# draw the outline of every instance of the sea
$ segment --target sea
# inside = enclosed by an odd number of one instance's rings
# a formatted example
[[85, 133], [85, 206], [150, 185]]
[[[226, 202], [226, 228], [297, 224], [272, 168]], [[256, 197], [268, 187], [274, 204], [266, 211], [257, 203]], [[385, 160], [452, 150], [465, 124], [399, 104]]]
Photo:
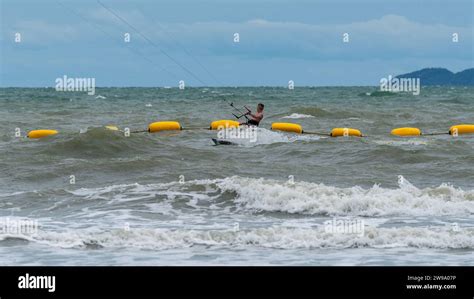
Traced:
[[[422, 87], [420, 94], [380, 92], [377, 87], [360, 87], [296, 87], [292, 90], [276, 87], [258, 87], [132, 88], [97, 88], [94, 93], [57, 91], [53, 88], [1, 88], [0, 94], [0, 265], [144, 265], [276, 265], [280, 266], [401, 265], [474, 265], [474, 134], [454, 136], [447, 134], [452, 125], [474, 124], [474, 87]], [[245, 105], [253, 111], [258, 103], [265, 103], [264, 118], [252, 139], [245, 135], [228, 134], [235, 144], [215, 146], [211, 139], [234, 129], [223, 131], [208, 130], [212, 120], [233, 119], [240, 114], [230, 103], [243, 112]], [[159, 121], [178, 121], [184, 130], [147, 133], [148, 124]], [[299, 134], [270, 130], [273, 122], [299, 123], [305, 131], [321, 134]], [[392, 136], [390, 130], [400, 127], [415, 127], [430, 135], [410, 137]], [[354, 128], [363, 132], [364, 137], [328, 137], [333, 128]], [[39, 139], [26, 138], [28, 131], [53, 128], [59, 134]], [[110, 130], [104, 126], [116, 126], [119, 130]]]

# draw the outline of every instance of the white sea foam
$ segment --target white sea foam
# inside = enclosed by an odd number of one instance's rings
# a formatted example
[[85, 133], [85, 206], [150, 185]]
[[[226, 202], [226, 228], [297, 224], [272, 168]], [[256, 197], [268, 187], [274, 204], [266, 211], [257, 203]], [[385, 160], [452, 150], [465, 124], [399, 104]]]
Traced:
[[[138, 184], [122, 185], [115, 185], [102, 188], [83, 188], [68, 192], [73, 195], [92, 200], [107, 200], [119, 202], [150, 200], [158, 197], [169, 200], [181, 199], [185, 198], [208, 202], [208, 206], [212, 206], [217, 197], [226, 192], [235, 194], [233, 202], [238, 208], [259, 212], [282, 212], [296, 214], [332, 216], [368, 216], [372, 217], [387, 216], [463, 216], [474, 215], [474, 190], [463, 190], [448, 184], [442, 184], [438, 187], [424, 188], [418, 188], [409, 183], [406, 179], [400, 180], [399, 188], [386, 188], [376, 185], [370, 188], [363, 188], [358, 186], [348, 187], [338, 187], [315, 183], [297, 181], [293, 183], [275, 180], [248, 178], [234, 176], [222, 179], [189, 181], [184, 184], [174, 182], [163, 184], [142, 185]], [[206, 188], [196, 188], [198, 186], [203, 186]]]
[[400, 215], [430, 216], [437, 215], [474, 215], [474, 190], [465, 191], [447, 184], [443, 184], [435, 188], [420, 189], [412, 185], [406, 180], [399, 184], [399, 188], [395, 189], [383, 188], [377, 185], [367, 189], [357, 186], [346, 188], [342, 188], [307, 182], [283, 183], [281, 181], [235, 177], [230, 177], [216, 183], [224, 191], [233, 191], [238, 195], [235, 201], [247, 208], [262, 211], [273, 211], [293, 213], [328, 215], [348, 215], [367, 216]]
[[34, 235], [11, 236], [7, 235], [0, 235], [0, 240], [14, 237], [49, 246], [64, 248], [127, 248], [158, 249], [185, 248], [195, 246], [202, 246], [224, 248], [236, 248], [257, 247], [287, 249], [306, 248], [333, 248], [337, 249], [346, 248], [390, 248], [403, 247], [449, 249], [474, 249], [474, 228], [470, 227], [455, 231], [448, 227], [409, 227], [387, 228], [365, 227], [365, 235], [332, 233], [326, 232], [322, 226], [311, 228], [291, 228], [278, 226], [237, 230], [230, 229], [216, 230], [157, 229], [141, 228], [132, 227], [126, 229], [122, 228], [101, 231], [97, 229], [53, 231], [40, 231]]
[[[240, 146], [251, 147], [261, 145], [265, 145], [279, 143], [289, 143], [297, 141], [312, 141], [319, 140], [321, 137], [314, 135], [301, 135], [269, 130], [264, 128], [258, 128], [253, 138], [223, 138]], [[231, 135], [231, 132], [235, 131], [235, 129], [228, 129], [226, 135]], [[237, 130], [245, 130], [245, 128], [240, 128]]]
[[294, 113], [290, 114], [292, 115], [281, 117], [284, 118], [289, 119], [293, 119], [310, 118], [314, 118], [314, 116], [312, 115], [302, 114]]
[[[386, 215], [423, 218], [444, 215], [454, 215], [462, 218], [474, 214], [474, 191], [461, 189], [445, 184], [432, 188], [417, 188], [404, 179], [400, 180], [399, 188], [383, 188], [379, 186], [364, 188], [356, 186], [345, 188], [307, 182], [289, 183], [275, 180], [246, 178], [234, 176], [222, 179], [189, 181], [183, 184], [177, 182], [143, 185], [138, 184], [114, 185], [101, 188], [82, 188], [69, 192], [73, 197], [91, 200], [104, 200], [114, 203], [124, 204], [118, 211], [127, 211], [129, 202], [143, 203], [134, 211], [176, 215], [180, 217], [164, 221], [133, 221], [128, 213], [112, 213], [112, 205], [108, 210], [78, 212], [74, 217], [82, 219], [83, 212], [87, 214], [86, 222], [63, 224], [52, 223], [47, 219], [39, 219], [40, 229], [34, 234], [0, 234], [0, 242], [11, 239], [20, 239], [47, 246], [62, 248], [139, 248], [156, 250], [200, 246], [223, 248], [244, 248], [255, 247], [288, 249], [321, 248], [423, 248], [446, 249], [474, 249], [474, 228], [472, 224], [460, 222], [457, 230], [443, 222], [422, 226], [417, 223], [400, 222], [394, 227], [387, 227]], [[231, 225], [238, 217], [226, 222], [195, 222], [196, 217], [189, 219], [179, 211], [171, 214], [175, 201], [188, 200], [187, 208], [211, 210], [216, 213], [223, 213], [222, 209], [232, 207], [234, 215], [246, 215], [250, 212], [279, 212], [309, 215], [328, 215], [340, 217], [376, 217], [371, 219], [364, 218], [365, 227], [362, 234], [329, 233], [320, 219], [314, 222], [314, 217], [292, 218], [279, 223], [267, 222], [257, 225], [242, 219], [243, 225], [237, 229]], [[233, 195], [232, 199], [222, 203], [221, 195]], [[123, 226], [131, 219], [130, 227]]]
[[425, 145], [429, 144], [429, 140], [426, 139], [426, 137], [423, 141], [418, 138], [414, 139], [398, 140], [375, 140], [374, 143], [381, 145], [401, 146], [412, 145], [416, 146]]

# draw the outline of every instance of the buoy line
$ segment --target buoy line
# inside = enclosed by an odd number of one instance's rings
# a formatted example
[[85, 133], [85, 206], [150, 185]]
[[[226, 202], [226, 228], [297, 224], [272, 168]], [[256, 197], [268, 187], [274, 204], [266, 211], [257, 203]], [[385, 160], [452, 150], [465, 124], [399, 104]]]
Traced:
[[[187, 128], [182, 126], [178, 121], [161, 121], [150, 123], [146, 130], [131, 131], [130, 133], [145, 133], [143, 132], [154, 133], [163, 131], [198, 130], [216, 130], [241, 127], [240, 123], [234, 120], [217, 120], [212, 122], [208, 127], [191, 127]], [[352, 128], [341, 128], [343, 127], [334, 128], [328, 133], [305, 131], [300, 124], [275, 122], [271, 126], [271, 130], [300, 134], [317, 135], [333, 137], [369, 137], [363, 134], [360, 130]], [[458, 124], [450, 127], [447, 132], [430, 133], [424, 134], [419, 128], [407, 127], [393, 129], [391, 132], [392, 135], [400, 137], [427, 136], [448, 135], [455, 136], [467, 134], [474, 134], [474, 124]], [[29, 131], [27, 135], [28, 138], [34, 139], [57, 135], [60, 131], [52, 129], [39, 129]], [[103, 128], [114, 131], [120, 131], [119, 127], [112, 125], [108, 125]]]

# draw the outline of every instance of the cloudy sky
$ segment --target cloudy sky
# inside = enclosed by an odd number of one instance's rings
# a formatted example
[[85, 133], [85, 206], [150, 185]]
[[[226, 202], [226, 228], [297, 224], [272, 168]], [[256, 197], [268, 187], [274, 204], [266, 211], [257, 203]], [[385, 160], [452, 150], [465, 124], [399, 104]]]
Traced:
[[[426, 67], [444, 67], [456, 72], [474, 66], [474, 1], [470, 0], [393, 0], [389, 1], [369, 0], [356, 1], [352, 0], [262, 0], [99, 0], [123, 20], [115, 16], [95, 0], [0, 0], [1, 18], [0, 86], [28, 86], [35, 87], [54, 86], [57, 77], [95, 77], [97, 86], [177, 86], [179, 80], [184, 80], [187, 86], [286, 86], [291, 79], [296, 86], [377, 85], [382, 77], [409, 72]], [[343, 43], [343, 33], [349, 33], [349, 43]], [[130, 43], [124, 42], [124, 33], [130, 33]], [[15, 33], [21, 33], [21, 42], [15, 42]], [[453, 43], [453, 32], [458, 34], [459, 42]], [[234, 42], [234, 33], [239, 33], [240, 42]]]

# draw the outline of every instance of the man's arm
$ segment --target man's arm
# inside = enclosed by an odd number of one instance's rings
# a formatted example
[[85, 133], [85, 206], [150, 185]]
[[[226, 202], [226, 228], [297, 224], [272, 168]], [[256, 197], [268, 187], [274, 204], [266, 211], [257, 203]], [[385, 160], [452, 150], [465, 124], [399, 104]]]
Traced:
[[258, 113], [254, 114], [250, 113], [248, 114], [257, 121], [261, 121], [261, 120], [263, 117], [262, 113]]

